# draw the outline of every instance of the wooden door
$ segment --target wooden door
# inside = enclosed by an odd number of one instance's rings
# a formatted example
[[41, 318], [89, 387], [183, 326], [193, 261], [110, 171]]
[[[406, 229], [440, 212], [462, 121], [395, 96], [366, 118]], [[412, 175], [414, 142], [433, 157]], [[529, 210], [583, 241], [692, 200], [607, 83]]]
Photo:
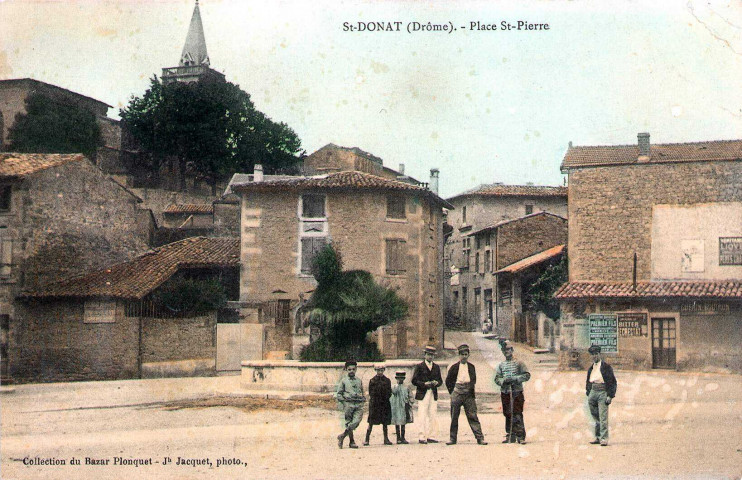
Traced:
[[676, 368], [676, 322], [675, 318], [652, 318], [652, 352], [653, 368], [672, 369]]

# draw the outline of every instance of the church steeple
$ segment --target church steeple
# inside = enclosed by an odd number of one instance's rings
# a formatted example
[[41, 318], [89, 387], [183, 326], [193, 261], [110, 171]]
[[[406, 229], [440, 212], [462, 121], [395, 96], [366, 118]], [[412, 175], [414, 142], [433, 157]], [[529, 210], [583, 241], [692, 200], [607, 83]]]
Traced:
[[198, 0], [196, 0], [191, 20], [178, 67], [163, 68], [162, 75], [163, 83], [181, 82], [186, 83], [207, 81], [212, 82], [225, 82], [225, 75], [210, 68], [210, 61], [207, 52], [204, 32]]
[[200, 13], [198, 0], [196, 2], [185, 43], [181, 56], [179, 66], [209, 65], [209, 58], [207, 52], [204, 31]]

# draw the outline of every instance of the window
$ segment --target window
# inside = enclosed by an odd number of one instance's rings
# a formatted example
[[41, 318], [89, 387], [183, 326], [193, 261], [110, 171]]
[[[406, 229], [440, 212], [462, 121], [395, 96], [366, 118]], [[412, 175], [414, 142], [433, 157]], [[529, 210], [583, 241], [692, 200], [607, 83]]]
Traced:
[[498, 303], [500, 306], [505, 305], [510, 305], [512, 298], [512, 285], [510, 279], [498, 278], [497, 292], [498, 294]]
[[406, 272], [405, 261], [406, 254], [405, 249], [406, 245], [406, 241], [397, 239], [387, 239], [385, 251], [386, 253], [386, 273], [392, 275], [404, 274]]
[[526, 204], [525, 207], [525, 214], [528, 215], [532, 214], [534, 210], [534, 205], [530, 204]]
[[326, 237], [306, 237], [301, 239], [301, 274], [311, 274], [312, 263], [315, 256], [327, 243]]
[[462, 208], [462, 223], [465, 224], [467, 223], [467, 208], [468, 207], [464, 206]]
[[11, 209], [11, 201], [12, 187], [9, 185], [0, 186], [0, 212], [9, 212]]
[[490, 234], [488, 233], [486, 234], [485, 235], [485, 246], [489, 246], [491, 245], [490, 240]]
[[462, 240], [463, 249], [462, 250], [462, 261], [461, 268], [469, 268], [470, 245], [471, 237], [467, 237]]
[[315, 194], [306, 194], [302, 196], [302, 218], [323, 218], [326, 216], [325, 209], [325, 195]]
[[476, 252], [475, 257], [475, 272], [478, 273], [480, 272], [480, 253], [478, 252]]
[[486, 272], [491, 271], [491, 251], [486, 249], [485, 253], [484, 270]]
[[405, 204], [405, 199], [403, 196], [391, 195], [387, 197], [387, 218], [398, 219], [406, 219]]
[[467, 293], [467, 287], [462, 287], [462, 315], [465, 319], [467, 315], [468, 300]]
[[8, 277], [12, 274], [13, 251], [13, 240], [6, 237], [7, 233], [7, 229], [3, 226], [0, 230], [0, 277]]
[[477, 236], [475, 241], [476, 245], [476, 248], [478, 251], [481, 247], [481, 237], [479, 236]]
[[102, 300], [86, 300], [84, 307], [84, 323], [115, 323], [116, 305], [116, 301]]

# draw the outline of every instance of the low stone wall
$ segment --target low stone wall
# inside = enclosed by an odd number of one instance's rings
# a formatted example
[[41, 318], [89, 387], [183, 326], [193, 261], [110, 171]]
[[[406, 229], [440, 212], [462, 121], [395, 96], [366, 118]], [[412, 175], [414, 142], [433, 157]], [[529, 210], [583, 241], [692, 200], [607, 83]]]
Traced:
[[[240, 388], [251, 391], [293, 391], [327, 393], [334, 392], [337, 384], [344, 372], [344, 362], [320, 362], [278, 361], [261, 360], [263, 361], [242, 361]], [[414, 368], [421, 360], [395, 360], [385, 362], [386, 370], [384, 374], [394, 382], [394, 371], [403, 370], [407, 372], [405, 384], [410, 385]], [[362, 362], [358, 364], [357, 377], [361, 379], [366, 390], [369, 381], [375, 374], [373, 367], [374, 363]], [[443, 380], [447, 374], [448, 364], [440, 364]]]

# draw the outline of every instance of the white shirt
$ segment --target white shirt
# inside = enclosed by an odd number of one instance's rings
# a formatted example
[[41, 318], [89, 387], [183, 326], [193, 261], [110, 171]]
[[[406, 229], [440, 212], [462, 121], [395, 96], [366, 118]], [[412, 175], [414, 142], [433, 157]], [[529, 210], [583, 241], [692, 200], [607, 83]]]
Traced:
[[468, 370], [468, 363], [466, 364], [460, 364], [459, 366], [458, 373], [456, 381], [456, 383], [468, 383], [470, 382], [470, 378]]
[[593, 364], [593, 368], [591, 372], [590, 378], [590, 382], [593, 383], [605, 383], [602, 375], [600, 371], [602, 363], [602, 361]]
[[432, 366], [433, 366], [432, 362], [424, 361], [426, 362], [424, 362], [427, 368], [432, 371]]

